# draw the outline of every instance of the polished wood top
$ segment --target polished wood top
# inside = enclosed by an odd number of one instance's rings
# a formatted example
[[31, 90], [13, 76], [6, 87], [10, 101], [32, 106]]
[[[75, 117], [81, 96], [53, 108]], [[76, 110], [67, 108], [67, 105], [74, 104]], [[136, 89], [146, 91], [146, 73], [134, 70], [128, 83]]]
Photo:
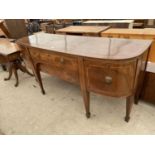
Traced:
[[137, 35], [151, 35], [155, 37], [155, 28], [151, 28], [139, 29], [124, 29], [120, 28], [122, 29], [116, 28], [112, 28], [107, 30], [101, 33], [104, 34], [122, 34]]
[[84, 23], [90, 24], [91, 23], [95, 23], [93, 24], [98, 23], [96, 24], [103, 23], [132, 23], [135, 21], [133, 20], [89, 20], [82, 23]]
[[17, 43], [21, 45], [30, 47], [34, 47], [51, 51], [55, 51], [57, 52], [86, 57], [104, 59], [115, 59], [113, 60], [127, 59], [139, 56], [140, 55], [151, 45], [152, 41], [148, 40], [142, 40], [122, 39], [114, 38], [94, 37], [77, 36], [65, 35], [49, 34], [45, 33], [40, 33], [31, 36], [22, 38], [18, 40], [17, 39]]
[[56, 31], [56, 32], [67, 33], [87, 33], [96, 34], [106, 30], [110, 27], [108, 26], [68, 26], [70, 27], [63, 28]]
[[21, 48], [15, 43], [10, 42], [8, 39], [4, 39], [0, 38], [0, 54], [3, 55], [8, 56], [6, 55], [12, 54], [21, 50]]

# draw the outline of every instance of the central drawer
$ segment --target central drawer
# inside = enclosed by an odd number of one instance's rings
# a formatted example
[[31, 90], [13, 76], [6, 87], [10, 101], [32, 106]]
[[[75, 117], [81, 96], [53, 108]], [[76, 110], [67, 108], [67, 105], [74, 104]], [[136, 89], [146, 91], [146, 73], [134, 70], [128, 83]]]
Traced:
[[109, 61], [111, 62], [105, 61], [94, 61], [90, 59], [86, 59], [84, 62], [85, 68], [86, 77], [87, 81], [87, 88], [90, 92], [91, 91], [105, 95], [114, 96], [114, 97], [129, 96], [132, 92], [134, 88], [134, 79], [136, 71], [136, 60], [129, 61]]
[[32, 57], [35, 64], [39, 64], [39, 66], [40, 70], [49, 74], [54, 75], [64, 80], [74, 83], [79, 83], [79, 77], [78, 66], [78, 62], [76, 57], [61, 53], [51, 52], [45, 50], [35, 49], [31, 49], [30, 52]]

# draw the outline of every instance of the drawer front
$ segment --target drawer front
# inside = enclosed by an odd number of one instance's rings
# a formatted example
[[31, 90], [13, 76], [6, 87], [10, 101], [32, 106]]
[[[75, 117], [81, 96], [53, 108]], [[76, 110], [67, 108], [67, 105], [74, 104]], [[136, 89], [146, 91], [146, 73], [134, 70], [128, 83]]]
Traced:
[[62, 79], [66, 80], [70, 82], [77, 83], [79, 83], [78, 65], [78, 62], [76, 57], [70, 56], [63, 54], [58, 53], [50, 52], [43, 50], [34, 49], [30, 50], [32, 58], [33, 58], [35, 64], [40, 64], [40, 67], [41, 71], [60, 77]]
[[101, 32], [101, 36], [104, 37], [115, 38], [119, 38], [119, 34], [108, 34], [104, 33], [106, 34], [102, 33]]
[[106, 95], [108, 95], [116, 97], [122, 96], [126, 96], [130, 95], [133, 91], [134, 87], [134, 81], [136, 65], [136, 61], [135, 60], [133, 61], [117, 63], [105, 62], [95, 62], [87, 60], [85, 62], [86, 75], [87, 79], [87, 86], [88, 90], [98, 93]]

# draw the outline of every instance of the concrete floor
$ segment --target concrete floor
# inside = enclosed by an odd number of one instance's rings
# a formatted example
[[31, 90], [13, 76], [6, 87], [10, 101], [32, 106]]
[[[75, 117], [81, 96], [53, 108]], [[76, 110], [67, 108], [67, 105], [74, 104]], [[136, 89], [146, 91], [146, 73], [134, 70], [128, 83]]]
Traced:
[[7, 72], [0, 71], [0, 134], [68, 134], [155, 134], [155, 105], [148, 104], [140, 101], [139, 105], [134, 105], [132, 110], [130, 123], [126, 123], [124, 120], [125, 112], [125, 99], [119, 99], [102, 96], [91, 93], [91, 112], [92, 116], [89, 120], [85, 116], [85, 112], [82, 98], [81, 93], [79, 87], [53, 77], [43, 74], [43, 81], [46, 92], [46, 95], [42, 95], [39, 87], [37, 83], [34, 78], [26, 74], [24, 74], [19, 71], [19, 78], [20, 82], [19, 87], [15, 88], [14, 85], [14, 77], [9, 81], [2, 81], [7, 76]]

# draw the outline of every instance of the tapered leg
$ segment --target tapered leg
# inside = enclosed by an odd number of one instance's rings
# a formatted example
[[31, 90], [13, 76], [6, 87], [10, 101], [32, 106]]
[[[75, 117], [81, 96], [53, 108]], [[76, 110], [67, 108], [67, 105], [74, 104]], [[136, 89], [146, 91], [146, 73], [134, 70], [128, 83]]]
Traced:
[[130, 115], [133, 103], [133, 96], [130, 96], [126, 98], [126, 113], [125, 120], [127, 123], [130, 119]]
[[37, 82], [39, 83], [43, 96], [45, 94], [45, 90], [44, 90], [42, 81], [40, 71], [37, 67], [36, 72], [36, 77], [37, 75], [36, 79], [37, 77]]
[[10, 79], [12, 76], [13, 68], [13, 64], [10, 64], [9, 67], [8, 72], [9, 70], [9, 74], [8, 78], [4, 78], [5, 81], [10, 80]]
[[87, 89], [85, 78], [84, 66], [83, 59], [79, 57], [78, 60], [79, 67], [79, 71], [80, 85], [83, 98], [84, 102], [84, 104], [86, 112], [86, 117], [89, 118], [90, 118], [91, 115], [90, 110], [90, 95]]
[[86, 111], [86, 117], [89, 118], [90, 118], [90, 114], [91, 116], [90, 111], [90, 96], [88, 91], [84, 90], [82, 90], [82, 94], [84, 102], [85, 109]]

